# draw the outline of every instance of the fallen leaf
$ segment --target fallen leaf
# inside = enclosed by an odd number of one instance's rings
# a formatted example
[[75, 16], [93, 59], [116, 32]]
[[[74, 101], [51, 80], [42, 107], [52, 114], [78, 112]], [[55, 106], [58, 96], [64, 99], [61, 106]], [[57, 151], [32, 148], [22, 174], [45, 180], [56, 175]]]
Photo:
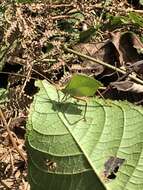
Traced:
[[143, 78], [143, 59], [141, 60], [140, 60], [134, 63], [126, 63], [126, 64], [128, 68], [129, 69], [134, 72], [137, 73], [143, 80], [142, 76]]
[[[108, 40], [105, 42], [96, 44], [94, 43], [82, 43], [75, 46], [74, 49], [75, 50], [85, 55], [88, 55], [107, 63], [111, 65], [117, 66], [118, 68], [118, 53], [115, 46], [114, 45], [110, 40]], [[97, 76], [104, 73], [104, 76], [112, 74], [114, 71], [104, 66], [94, 62], [88, 60], [84, 58], [81, 58], [81, 59], [83, 62], [80, 66], [84, 68], [91, 67], [92, 67], [92, 70], [94, 70], [94, 75]]]
[[120, 91], [128, 92], [127, 91], [138, 93], [143, 93], [143, 85], [138, 84], [128, 80], [125, 81], [116, 82], [112, 82], [110, 85]]
[[143, 59], [143, 54], [139, 53], [138, 54], [138, 49], [142, 49], [143, 47], [143, 45], [139, 38], [134, 33], [130, 32], [120, 33], [122, 32], [118, 32], [114, 33], [111, 33], [112, 42], [115, 46], [117, 50], [119, 53], [120, 66], [126, 65], [127, 62], [134, 63], [142, 59]]

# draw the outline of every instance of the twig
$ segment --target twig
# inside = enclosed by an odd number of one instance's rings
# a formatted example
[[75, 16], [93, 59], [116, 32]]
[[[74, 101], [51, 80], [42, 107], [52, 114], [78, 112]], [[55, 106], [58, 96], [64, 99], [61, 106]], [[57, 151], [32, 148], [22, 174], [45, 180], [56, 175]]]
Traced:
[[71, 4], [58, 4], [52, 5], [54, 4], [48, 4], [47, 7], [55, 9], [54, 8], [56, 9], [57, 8], [69, 7], [73, 7], [75, 5]]
[[[11, 72], [0, 71], [1, 74], [11, 75], [18, 76], [26, 78], [26, 76], [18, 73], [9, 73]], [[30, 78], [36, 80], [38, 79], [34, 77], [33, 77]]]
[[[118, 7], [118, 8], [112, 6], [112, 10], [117, 10], [117, 11], [126, 13], [133, 12], [143, 14], [143, 10], [139, 9], [127, 8], [128, 9]], [[90, 10], [95, 8], [96, 9], [103, 9], [103, 5], [99, 4], [95, 4], [97, 5], [93, 5], [89, 7]], [[104, 8], [107, 12], [108, 11], [111, 9], [111, 6], [108, 6]]]
[[[64, 50], [68, 52], [72, 53], [79, 56], [94, 62], [107, 67], [113, 70], [123, 74], [127, 74], [127, 72], [121, 69], [117, 68], [116, 67], [102, 61], [94, 58], [92, 57], [81, 53], [66, 47], [67, 46], [64, 46]], [[131, 74], [129, 74], [128, 77], [133, 80], [143, 85], [143, 80], [140, 79], [136, 77]]]
[[8, 133], [8, 134], [13, 146], [19, 154], [21, 157], [25, 162], [27, 165], [27, 159], [26, 158], [18, 147], [13, 137], [9, 128], [9, 126], [11, 122], [11, 118], [10, 117], [8, 124], [5, 118], [1, 109], [0, 107], [0, 114], [2, 121], [5, 126]]
[[11, 162], [12, 174], [14, 174], [14, 162], [12, 154], [11, 149], [9, 149], [10, 159]]
[[68, 15], [57, 15], [59, 16], [54, 16], [50, 17], [50, 19], [55, 20], [65, 19], [72, 18], [76, 18]]
[[7, 186], [7, 185], [4, 181], [0, 179], [0, 183], [8, 190], [12, 189], [11, 188]]

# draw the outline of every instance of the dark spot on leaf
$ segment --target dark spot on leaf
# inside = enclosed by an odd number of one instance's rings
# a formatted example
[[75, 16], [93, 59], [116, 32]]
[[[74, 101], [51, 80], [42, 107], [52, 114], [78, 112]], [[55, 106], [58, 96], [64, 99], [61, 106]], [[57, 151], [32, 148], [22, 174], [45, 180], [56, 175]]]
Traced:
[[114, 179], [116, 178], [116, 174], [118, 171], [121, 165], [124, 163], [125, 159], [119, 158], [120, 157], [115, 157], [111, 156], [105, 163], [104, 165], [105, 169], [104, 172], [104, 176], [109, 179]]

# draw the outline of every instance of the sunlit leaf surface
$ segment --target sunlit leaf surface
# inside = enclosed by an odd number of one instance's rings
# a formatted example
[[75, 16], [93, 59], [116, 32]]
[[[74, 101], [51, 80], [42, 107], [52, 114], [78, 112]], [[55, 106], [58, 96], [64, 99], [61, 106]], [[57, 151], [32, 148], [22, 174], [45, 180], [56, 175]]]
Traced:
[[[115, 101], [106, 103], [99, 99], [89, 99], [86, 116], [86, 121], [80, 120], [84, 112], [84, 103], [71, 98], [66, 103], [58, 103], [58, 95], [55, 87], [44, 81], [38, 81], [37, 86], [41, 89], [35, 97], [34, 101], [31, 107], [27, 127], [27, 135], [26, 135], [29, 158], [29, 180], [31, 184], [32, 190], [107, 190], [143, 190], [143, 109], [126, 102], [119, 102]], [[124, 160], [117, 173], [115, 179], [104, 179], [105, 165], [111, 157], [116, 157]], [[64, 96], [60, 92], [59, 97]]]

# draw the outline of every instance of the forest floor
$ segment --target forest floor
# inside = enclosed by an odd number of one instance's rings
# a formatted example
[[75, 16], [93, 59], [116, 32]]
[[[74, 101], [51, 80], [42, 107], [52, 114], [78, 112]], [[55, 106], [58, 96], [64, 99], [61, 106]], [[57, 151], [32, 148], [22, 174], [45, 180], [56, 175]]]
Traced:
[[[27, 156], [25, 143], [26, 123], [30, 106], [34, 96], [38, 90], [34, 85], [35, 80], [40, 79], [46, 79], [52, 83], [62, 86], [69, 80], [73, 73], [81, 73], [95, 78], [104, 84], [104, 89], [100, 90], [100, 94], [105, 98], [117, 100], [126, 100], [138, 105], [142, 105], [143, 97], [143, 25], [143, 6], [139, 1], [115, 0], [109, 1], [94, 0], [86, 1], [82, 0], [64, 1], [45, 2], [41, 3], [17, 3], [6, 0], [0, 2], [0, 97], [0, 157], [0, 190], [8, 189], [15, 190], [26, 190], [30, 189], [27, 178]], [[82, 54], [93, 57], [108, 64], [109, 67], [85, 58]], [[111, 69], [110, 65], [115, 67]]]

